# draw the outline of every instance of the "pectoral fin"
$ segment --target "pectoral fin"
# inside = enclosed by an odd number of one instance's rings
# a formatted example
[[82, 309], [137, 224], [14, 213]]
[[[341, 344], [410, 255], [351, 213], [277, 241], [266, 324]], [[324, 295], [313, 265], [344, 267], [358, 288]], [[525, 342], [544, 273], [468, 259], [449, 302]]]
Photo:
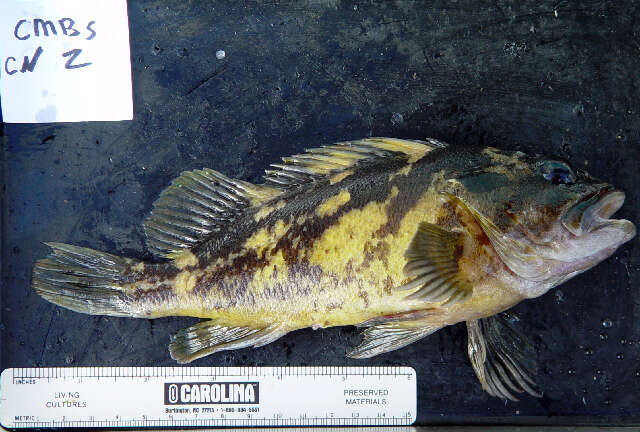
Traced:
[[186, 363], [219, 351], [230, 350], [248, 347], [259, 347], [270, 343], [285, 335], [289, 331], [280, 325], [273, 325], [262, 328], [238, 327], [226, 327], [219, 325], [214, 321], [204, 321], [193, 326], [181, 330], [173, 336], [169, 349], [171, 357], [179, 363]]
[[404, 321], [392, 321], [368, 327], [363, 333], [364, 339], [359, 345], [347, 354], [347, 357], [354, 358], [369, 358], [387, 352], [399, 349], [406, 346], [439, 330], [442, 326], [437, 326], [426, 322], [426, 320], [408, 320]]
[[464, 249], [464, 233], [446, 231], [436, 225], [428, 223], [421, 223], [405, 255], [407, 262], [404, 268], [405, 275], [415, 278], [404, 285], [397, 287], [398, 290], [409, 290], [419, 288], [406, 298], [411, 299], [419, 299], [431, 302], [443, 302], [447, 306], [464, 300], [470, 296], [472, 292], [471, 284], [461, 272], [458, 263]]
[[512, 394], [525, 392], [537, 397], [542, 396], [534, 389], [535, 383], [530, 377], [535, 369], [535, 351], [531, 343], [515, 329], [502, 313], [491, 317], [478, 320], [467, 321], [468, 337], [468, 354], [477, 376], [481, 383], [484, 390], [492, 396], [515, 401], [519, 400]]

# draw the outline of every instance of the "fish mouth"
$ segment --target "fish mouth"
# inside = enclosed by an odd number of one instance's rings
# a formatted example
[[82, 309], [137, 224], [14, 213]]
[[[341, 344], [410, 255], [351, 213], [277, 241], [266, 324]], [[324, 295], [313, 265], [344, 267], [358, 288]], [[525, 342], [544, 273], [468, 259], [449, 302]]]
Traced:
[[569, 209], [562, 219], [562, 224], [569, 232], [575, 236], [580, 236], [598, 231], [607, 228], [619, 229], [627, 240], [632, 238], [635, 234], [636, 230], [634, 225], [629, 221], [622, 219], [610, 219], [622, 206], [625, 200], [625, 192], [613, 189], [610, 187], [604, 187], [599, 191], [584, 198]]

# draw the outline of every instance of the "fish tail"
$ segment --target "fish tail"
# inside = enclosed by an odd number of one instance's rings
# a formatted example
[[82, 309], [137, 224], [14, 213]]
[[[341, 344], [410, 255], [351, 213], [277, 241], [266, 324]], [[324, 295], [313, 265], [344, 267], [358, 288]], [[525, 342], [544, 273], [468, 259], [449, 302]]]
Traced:
[[133, 298], [127, 288], [126, 274], [130, 273], [137, 261], [86, 248], [59, 243], [45, 243], [53, 249], [49, 256], [36, 262], [32, 275], [32, 288], [45, 299], [57, 305], [82, 313], [94, 315], [129, 316], [135, 316], [133, 309]]

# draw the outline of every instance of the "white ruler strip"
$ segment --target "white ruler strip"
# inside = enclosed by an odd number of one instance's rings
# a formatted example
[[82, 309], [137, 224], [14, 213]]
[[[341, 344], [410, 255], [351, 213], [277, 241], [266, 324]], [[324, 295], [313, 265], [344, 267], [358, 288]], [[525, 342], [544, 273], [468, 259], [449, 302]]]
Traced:
[[312, 426], [345, 425], [410, 425], [416, 420], [416, 373], [411, 367], [83, 367], [79, 368], [16, 368], [3, 370], [0, 381], [0, 422], [5, 428], [40, 427], [163, 427], [186, 426]]

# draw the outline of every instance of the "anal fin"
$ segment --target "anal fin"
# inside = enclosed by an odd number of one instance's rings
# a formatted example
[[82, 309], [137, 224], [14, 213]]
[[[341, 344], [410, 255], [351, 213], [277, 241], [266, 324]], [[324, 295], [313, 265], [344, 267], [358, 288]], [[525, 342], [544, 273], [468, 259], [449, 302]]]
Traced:
[[402, 348], [439, 330], [442, 326], [431, 324], [427, 320], [415, 319], [410, 320], [398, 321], [391, 321], [370, 326], [362, 333], [364, 338], [362, 342], [355, 348], [347, 354], [347, 357], [354, 358], [367, 358]]
[[240, 327], [227, 327], [219, 325], [216, 321], [208, 320], [178, 331], [172, 338], [169, 348], [171, 357], [179, 363], [186, 363], [219, 351], [238, 349], [248, 347], [259, 347], [270, 343], [285, 335], [289, 331], [281, 325], [272, 325], [262, 328]]
[[535, 383], [530, 377], [535, 369], [535, 350], [529, 340], [519, 333], [505, 317], [505, 313], [478, 320], [467, 321], [468, 337], [468, 354], [475, 372], [484, 390], [492, 396], [517, 401], [515, 394], [524, 392], [537, 397], [542, 396], [534, 389]]

